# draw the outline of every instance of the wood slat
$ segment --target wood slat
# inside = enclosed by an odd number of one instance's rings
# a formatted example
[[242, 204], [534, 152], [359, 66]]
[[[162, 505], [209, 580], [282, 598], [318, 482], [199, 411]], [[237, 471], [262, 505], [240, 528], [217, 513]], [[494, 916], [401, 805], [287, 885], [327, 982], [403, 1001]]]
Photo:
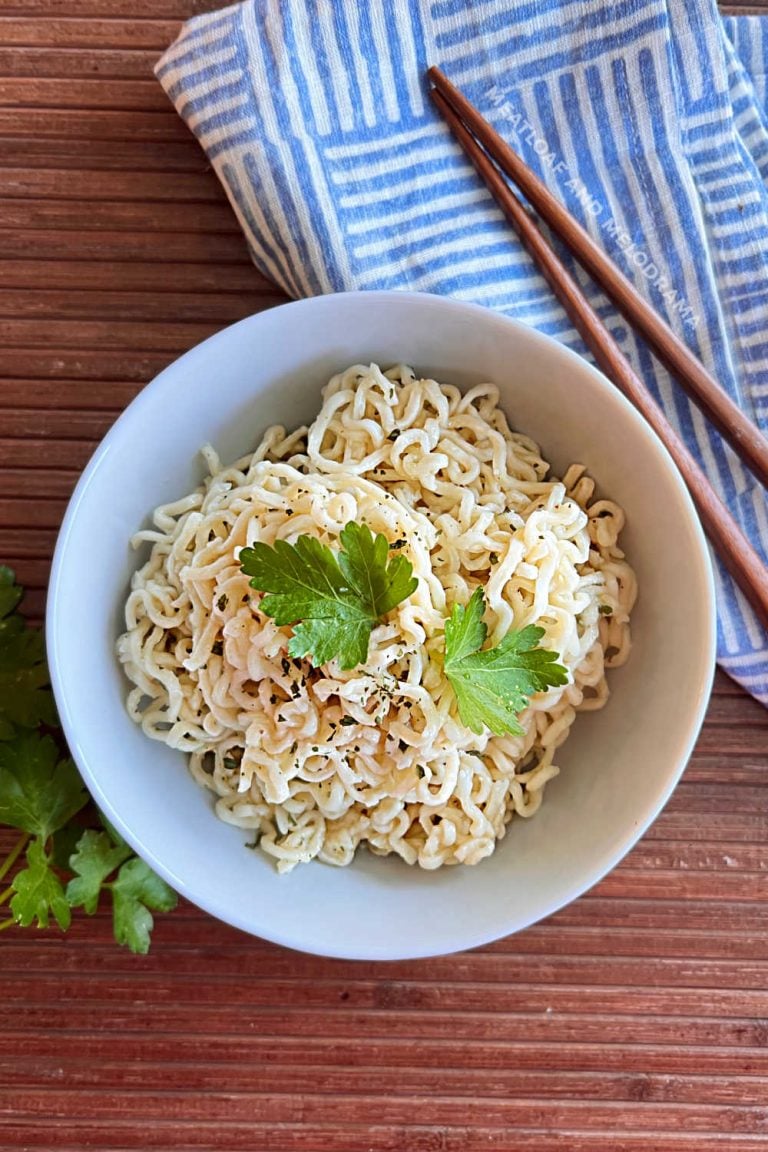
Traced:
[[[83, 291], [71, 289], [0, 292], [0, 317], [40, 321], [81, 321], [88, 316], [89, 322], [114, 319], [120, 322], [173, 320], [177, 322], [200, 322], [210, 327], [234, 323], [258, 310], [260, 293], [220, 293], [164, 292], [161, 311], [149, 280], [146, 291]], [[268, 295], [273, 297], [274, 291], [269, 289]]]
[[625, 867], [635, 870], [691, 870], [717, 872], [727, 871], [737, 873], [745, 872], [760, 873], [768, 872], [768, 858], [761, 844], [744, 844], [740, 841], [720, 843], [716, 846], [709, 844], [692, 844], [686, 840], [642, 843], [628, 856]]
[[133, 140], [163, 140], [190, 142], [190, 133], [168, 103], [163, 110], [150, 112], [136, 111], [130, 112], [88, 108], [73, 109], [58, 107], [42, 109], [22, 107], [0, 108], [0, 138], [27, 139], [33, 136], [42, 141], [50, 139], [123, 141], [127, 138]]
[[[679, 811], [672, 812], [667, 810], [661, 814], [647, 835], [650, 840], [687, 838], [689, 844], [705, 841], [716, 845], [736, 839], [741, 843], [765, 843], [768, 838], [768, 815], [764, 815], [760, 809], [755, 816], [749, 816], [711, 811], [704, 814], [696, 813], [695, 818]], [[687, 772], [693, 773], [698, 760], [694, 759]], [[724, 778], [721, 760], [718, 766], [719, 777]]]
[[100, 440], [114, 421], [115, 413], [96, 411], [70, 411], [58, 408], [42, 412], [37, 409], [13, 408], [5, 413], [3, 419], [3, 435], [7, 439], [28, 437], [32, 439], [85, 439]]
[[15, 169], [4, 167], [0, 169], [0, 199], [50, 199], [81, 202], [86, 198], [117, 202], [125, 201], [143, 204], [150, 201], [172, 201], [176, 204], [204, 202], [223, 203], [224, 195], [218, 183], [207, 173], [163, 173], [122, 171], [118, 172], [88, 169], [80, 171], [39, 169]]
[[[487, 1070], [411, 1068], [409, 1077], [402, 1068], [377, 1068], [378, 1089], [389, 1096], [409, 1098], [427, 1092], [450, 1097], [523, 1098], [553, 1099], [563, 1094], [575, 1100], [624, 1101], [636, 1099], [641, 1092], [646, 1101], [697, 1103], [705, 1086], [710, 1104], [748, 1103], [758, 1107], [768, 1095], [768, 1077], [733, 1077], [637, 1074], [612, 1071], [560, 1071], [558, 1079], [542, 1077], [540, 1070], [504, 1069], [495, 1072]], [[193, 1058], [170, 1066], [139, 1061], [133, 1065], [107, 1059], [96, 1067], [89, 1061], [72, 1061], [67, 1069], [66, 1084], [68, 1091], [133, 1092], [153, 1091], [161, 1076], [168, 1087], [199, 1093], [251, 1092], [254, 1084], [254, 1066], [233, 1066], [230, 1061], [213, 1066], [196, 1064]], [[334, 1068], [324, 1062], [302, 1068], [316, 1095], [364, 1095], [370, 1091], [371, 1066]], [[61, 1085], [61, 1070], [56, 1060], [0, 1062], [4, 1085], [13, 1090], [28, 1091], [38, 1085]], [[274, 1094], [284, 1091], [286, 1067], [265, 1062], [258, 1066], [259, 1093]]]
[[14, 559], [19, 558], [47, 559], [52, 554], [56, 535], [55, 531], [45, 530], [40, 531], [29, 527], [16, 528], [11, 525], [3, 528], [3, 537], [5, 546], [4, 554]]
[[136, 383], [113, 382], [105, 383], [89, 381], [58, 379], [54, 381], [36, 380], [32, 386], [28, 380], [0, 379], [0, 407], [18, 410], [41, 409], [45, 411], [58, 408], [63, 410], [82, 409], [97, 412], [101, 410], [120, 411], [141, 391], [141, 385]]
[[63, 517], [67, 501], [49, 498], [44, 501], [36, 498], [25, 498], [3, 499], [0, 495], [0, 523], [6, 528], [20, 527], [25, 529], [58, 528]]
[[220, 326], [215, 324], [198, 322], [184, 324], [160, 320], [153, 322], [85, 320], [73, 325], [65, 320], [46, 320], [8, 319], [3, 321], [3, 331], [9, 347], [40, 347], [73, 348], [86, 350], [133, 349], [150, 352], [178, 352], [181, 348], [190, 347], [214, 334]]
[[79, 201], [31, 198], [0, 200], [0, 219], [5, 230], [24, 229], [61, 229], [78, 231], [102, 229], [168, 233], [206, 232], [211, 233], [238, 234], [237, 221], [226, 203], [220, 202], [175, 205], [171, 202], [155, 201], [117, 202], [99, 199], [91, 191], [90, 198]]
[[72, 108], [151, 111], [166, 112], [168, 105], [167, 98], [158, 84], [151, 78], [135, 80], [105, 80], [101, 79], [73, 80], [69, 78], [39, 78], [35, 77], [5, 78], [0, 77], [0, 106], [28, 108]]
[[[112, 15], [112, 6], [101, 1], [107, 9], [98, 20], [82, 19], [73, 14], [73, 4], [62, 5], [61, 14], [53, 14], [48, 8], [44, 19], [30, 19], [8, 13], [0, 16], [0, 41], [4, 46], [31, 49], [42, 47], [109, 49], [124, 48], [153, 50], [158, 53], [174, 39], [180, 27], [177, 20], [165, 20], [145, 16], [137, 20], [127, 5], [122, 15]], [[112, 101], [112, 107], [121, 107], [118, 103]], [[83, 100], [83, 106], [88, 106], [88, 100]]]
[[[622, 1017], [592, 1011], [585, 995], [581, 1012], [496, 1013], [490, 1002], [486, 1012], [455, 1012], [422, 1011], [396, 1005], [397, 1024], [415, 1039], [454, 1041], [458, 1030], [474, 1039], [501, 1042], [596, 1043], [616, 1042], [695, 1047], [700, 1045], [727, 1048], [765, 1048], [768, 1040], [768, 1026], [763, 1018], [739, 1017], [721, 1018], [662, 1015]], [[243, 1027], [244, 1014], [238, 1003], [192, 1005], [165, 998], [154, 1001], [139, 998], [144, 986], [136, 987], [133, 1003], [96, 1000], [80, 985], [84, 992], [77, 1008], [77, 1028], [120, 1036], [127, 1034], [182, 1033], [190, 1027], [190, 1014], [194, 1013], [194, 1030], [201, 1039], [209, 1034], [232, 1033]], [[303, 1002], [277, 1003], [248, 1011], [248, 1027], [263, 1035], [293, 1037], [318, 1037], [341, 1043], [362, 1034], [372, 1039], [388, 1037], [395, 1022], [387, 1012], [354, 1008], [339, 1011], [307, 1007]], [[9, 1039], [17, 1033], [67, 1029], [71, 1016], [71, 1004], [51, 999], [36, 1003], [31, 993], [11, 1009], [5, 1001], [0, 1007], [0, 1027]]]
[[79, 474], [76, 469], [62, 469], [57, 471], [39, 467], [14, 469], [6, 468], [0, 470], [0, 491], [18, 493], [27, 498], [44, 499], [67, 499], [78, 480]]
[[18, 47], [0, 47], [0, 73], [6, 77], [87, 78], [106, 76], [112, 79], [145, 79], [153, 75], [153, 69], [159, 54], [155, 49], [129, 48], [62, 47], [61, 46], [25, 47], [22, 52]]
[[[290, 1006], [299, 988], [296, 980], [261, 979], [243, 986], [242, 976], [218, 977], [214, 984], [145, 973], [141, 979], [142, 1002], [149, 1011], [174, 1000], [174, 1013], [194, 1007], [203, 1027], [209, 1009], [220, 1013], [223, 1022], [229, 1009], [247, 1010], [252, 1019], [279, 1006], [291, 1014], [286, 1027], [311, 1010], [323, 1010], [325, 1016], [342, 1017], [353, 1011], [388, 1011], [430, 1013], [430, 1020], [451, 1010], [456, 1025], [466, 1023], [468, 1030], [484, 1026], [488, 1012], [500, 1025], [514, 1027], [517, 1018], [544, 1015], [570, 1018], [582, 1014], [588, 1002], [590, 1013], [621, 1020], [629, 1034], [644, 1016], [684, 1017], [701, 1024], [709, 1019], [728, 1021], [768, 1016], [768, 989], [709, 989], [705, 1000], [697, 987], [643, 988], [544, 984], [537, 971], [538, 984], [529, 984], [530, 972], [514, 983], [508, 979], [495, 988], [492, 1009], [488, 1002], [487, 983], [443, 978], [439, 984], [425, 972], [420, 979], [397, 981], [377, 979], [348, 979], [341, 982], [313, 980], [311, 987], [301, 986], [302, 1006], [295, 1010]], [[47, 1009], [55, 993], [67, 1005], [81, 990], [80, 977], [54, 973], [37, 973], [34, 988], [29, 988], [22, 972], [15, 981], [7, 979], [0, 1021], [11, 1030], [16, 1009], [23, 1012], [35, 1005]], [[94, 1009], [110, 1003], [115, 1011], [133, 1014], [137, 983], [93, 972], [89, 976], [89, 1003]], [[368, 1024], [378, 1029], [371, 1016]]]
[[[196, 1061], [193, 1039], [181, 1038], [174, 1049], [158, 1046], [159, 1061], [147, 1062], [133, 1038], [127, 1036], [118, 1061], [112, 1049], [96, 1037], [88, 1037], [88, 1059], [74, 1058], [68, 1065], [64, 1082], [71, 1089], [138, 1092], [155, 1087], [161, 1076], [167, 1084], [193, 1091], [249, 1091], [256, 1071], [259, 1086], [266, 1092], [284, 1089], [286, 1070], [297, 1067], [318, 1094], [361, 1094], [370, 1088], [371, 1073], [376, 1072], [381, 1090], [389, 1095], [411, 1095], [428, 1090], [455, 1096], [503, 1096], [544, 1099], [560, 1096], [576, 1099], [627, 1100], [647, 1099], [667, 1102], [696, 1103], [707, 1090], [711, 1104], [745, 1101], [758, 1106], [766, 1097], [766, 1078], [751, 1073], [718, 1074], [720, 1054], [712, 1051], [692, 1073], [682, 1072], [675, 1061], [687, 1059], [679, 1049], [674, 1056], [648, 1049], [617, 1046], [611, 1053], [611, 1068], [605, 1067], [606, 1049], [587, 1045], [564, 1046], [555, 1076], [546, 1076], [552, 1065], [552, 1053], [545, 1045], [523, 1044], [516, 1046], [514, 1067], [510, 1067], [503, 1047], [467, 1046], [467, 1060], [449, 1068], [446, 1050], [432, 1044], [429, 1066], [409, 1065], [407, 1047], [388, 1042], [356, 1046], [354, 1062], [326, 1044], [275, 1041], [271, 1049], [262, 1041], [230, 1039], [231, 1048], [211, 1038], [211, 1061], [203, 1065]], [[33, 1052], [1, 1063], [4, 1085], [28, 1087], [62, 1084], [62, 1071], [55, 1055], [40, 1055], [52, 1047], [36, 1036], [21, 1041], [19, 1052]], [[741, 1065], [749, 1070], [752, 1057], [748, 1055]]]
[[48, 291], [52, 289], [69, 289], [82, 292], [96, 290], [102, 293], [131, 291], [154, 292], [183, 292], [190, 281], [194, 286], [194, 294], [211, 293], [266, 293], [274, 295], [274, 287], [263, 281], [251, 264], [245, 263], [222, 266], [218, 264], [207, 265], [193, 262], [173, 262], [167, 258], [155, 262], [135, 260], [112, 260], [65, 262], [44, 258], [29, 260], [0, 260], [0, 281], [5, 289], [31, 289]]
[[[722, 763], [717, 755], [709, 755], [702, 752], [695, 762], [691, 763], [686, 771], [686, 780], [690, 783], [704, 782], [709, 783], [718, 783], [723, 779]], [[765, 775], [763, 767], [759, 760], [747, 756], [734, 759], [731, 772], [729, 778], [733, 784], [756, 784], [761, 783]], [[738, 716], [734, 716], [734, 723], [738, 722]]]
[[[754, 906], [735, 900], [723, 908], [713, 909], [708, 902], [682, 899], [675, 889], [670, 889], [665, 898], [648, 898], [631, 901], [603, 892], [561, 909], [554, 922], [558, 927], [590, 924], [612, 932], [616, 928], [630, 926], [652, 933], [656, 930], [666, 933], [691, 930], [730, 934], [743, 931], [746, 923], [750, 931], [763, 935], [768, 932], [768, 905], [764, 902]], [[504, 943], [497, 946], [504, 951]]]
[[[663, 954], [641, 930], [613, 928], [614, 956], [606, 968], [597, 927], [569, 928], [558, 926], [554, 938], [551, 930], [534, 929], [509, 941], [509, 951], [478, 950], [455, 957], [436, 957], [418, 966], [404, 961], [370, 965], [321, 958], [299, 959], [294, 963], [278, 948], [254, 942], [246, 956], [239, 936], [220, 934], [216, 947], [189, 943], [189, 926], [197, 914], [185, 904], [171, 921], [163, 921], [158, 930], [163, 939], [164, 959], [146, 958], [139, 969], [130, 954], [115, 953], [107, 936], [97, 939], [96, 930], [109, 930], [108, 917], [100, 915], [90, 923], [88, 933], [77, 932], [70, 949], [57, 932], [43, 933], [37, 941], [18, 939], [3, 971], [9, 985], [22, 981], [32, 961], [43, 979], [102, 976], [107, 967], [112, 981], [132, 986], [152, 984], [156, 977], [168, 979], [165, 960], [173, 956], [173, 980], [181, 985], [198, 984], [213, 961], [224, 992], [258, 969], [259, 982], [291, 983], [291, 997], [306, 980], [336, 986], [339, 1004], [349, 1002], [351, 984], [378, 979], [393, 1008], [399, 1005], [398, 989], [405, 985], [419, 988], [425, 983], [481, 986], [488, 995], [496, 985], [503, 988], [569, 986], [588, 997], [591, 990], [622, 988], [700, 990], [705, 989], [766, 991], [768, 963], [758, 935], [687, 930], [664, 934], [673, 945]], [[560, 942], [567, 942], [568, 952], [555, 950]]]
[[[43, 347], [31, 348], [22, 346], [4, 347], [2, 359], [10, 377], [23, 379], [32, 383], [41, 379], [52, 380], [60, 378], [90, 380], [131, 380], [145, 383], [165, 367], [173, 358], [173, 352], [149, 352], [136, 350], [47, 348]], [[176, 351], [183, 351], [181, 345]]]
[[[111, 231], [103, 227], [93, 232], [74, 225], [67, 229], [51, 228], [0, 230], [0, 244], [3, 255], [8, 261], [24, 259], [32, 255], [41, 260], [56, 261], [61, 276], [70, 276], [75, 283], [80, 265], [88, 262], [121, 263], [132, 261], [160, 266], [166, 261], [213, 266], [209, 272], [201, 272], [200, 284], [203, 289], [211, 283], [204, 278], [214, 274], [226, 285], [232, 264], [238, 264], [247, 268], [254, 285], [264, 288], [267, 283], [248, 262], [244, 238], [238, 234], [166, 232], [158, 231]], [[121, 287], [122, 280], [116, 279], [111, 282], [111, 288]], [[162, 280], [156, 287], [163, 288]]]
[[[254, 1114], [258, 1115], [258, 1128], [276, 1124], [333, 1124], [340, 1129], [369, 1124], [401, 1126], [411, 1123], [416, 1112], [422, 1125], [454, 1127], [460, 1125], [498, 1128], [568, 1129], [600, 1133], [618, 1125], [625, 1132], [664, 1132], [675, 1114], [685, 1122], [688, 1135], [717, 1131], [766, 1133], [766, 1109], [749, 1105], [679, 1104], [672, 1106], [643, 1099], [642, 1110], [624, 1101], [535, 1100], [497, 1099], [492, 1102], [485, 1098], [460, 1099], [416, 1094], [412, 1097], [334, 1095], [333, 1099], [306, 1090], [299, 1099], [282, 1093], [271, 1095], [254, 1090], [250, 1093], [207, 1093], [203, 1096], [154, 1091], [141, 1093], [143, 1114], [150, 1123], [165, 1127], [173, 1123], [219, 1125], [253, 1124]], [[60, 1089], [42, 1089], [35, 1092], [15, 1091], [9, 1105], [18, 1116], [71, 1116], [74, 1100], [84, 1098]], [[112, 1123], [134, 1123], [135, 1100], [129, 1092], [118, 1095], [90, 1092], [83, 1118], [89, 1121], [105, 1118]], [[0, 1111], [8, 1097], [0, 1092]]]
[[[263, 1125], [256, 1120], [247, 1126], [191, 1125], [180, 1134], [185, 1149], [204, 1149], [208, 1152], [251, 1152], [255, 1145], [262, 1152], [370, 1152], [427, 1152], [476, 1152], [502, 1149], [509, 1152], [509, 1131], [483, 1126], [468, 1127], [428, 1126], [415, 1123], [394, 1127], [375, 1124], [346, 1127], [330, 1122], [324, 1125], [297, 1123], [285, 1126]], [[32, 1144], [25, 1142], [24, 1148], [30, 1151], [54, 1149], [58, 1152], [82, 1152], [83, 1148], [109, 1149], [119, 1152], [132, 1147], [167, 1149], [168, 1131], [155, 1126], [143, 1137], [141, 1124], [127, 1122], [114, 1129], [113, 1123], [88, 1122], [80, 1124], [41, 1125]], [[570, 1128], [556, 1132], [514, 1128], [515, 1152], [605, 1152], [649, 1152], [665, 1152], [673, 1147], [662, 1134], [643, 1132], [629, 1133], [617, 1139], [614, 1130], [609, 1133], [583, 1132]], [[720, 1152], [724, 1149], [746, 1152], [763, 1147], [762, 1137], [740, 1136], [737, 1144], [719, 1135], [676, 1133], [674, 1148], [699, 1152]], [[3, 1127], [8, 1140], [16, 1140], [25, 1129], [9, 1125]]]
[[96, 140], [85, 138], [76, 142], [71, 139], [26, 139], [15, 136], [0, 140], [0, 167], [32, 171], [39, 168], [60, 171], [82, 169], [82, 150], [87, 147], [89, 172], [111, 169], [138, 172], [155, 171], [165, 173], [168, 179], [171, 173], [184, 172], [204, 173], [209, 168], [201, 151], [193, 139], [158, 142], [151, 140]]
[[[33, 467], [37, 463], [48, 469], [59, 469], [72, 468], [79, 471], [83, 469], [93, 453], [98, 441], [83, 442], [66, 440], [60, 441], [48, 441], [31, 439], [0, 439], [0, 468], [20, 469]], [[4, 555], [14, 557], [28, 554], [15, 552], [16, 537], [4, 529], [2, 533], [2, 547]], [[52, 539], [49, 543], [52, 555]]]

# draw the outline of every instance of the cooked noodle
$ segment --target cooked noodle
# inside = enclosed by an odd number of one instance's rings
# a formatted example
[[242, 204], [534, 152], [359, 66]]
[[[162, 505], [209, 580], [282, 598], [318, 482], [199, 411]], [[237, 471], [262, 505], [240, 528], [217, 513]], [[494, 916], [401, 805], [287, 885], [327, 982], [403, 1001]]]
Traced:
[[[194, 493], [154, 511], [154, 529], [138, 532], [133, 543], [150, 542], [152, 554], [133, 578], [117, 652], [132, 683], [128, 712], [149, 736], [189, 754], [193, 778], [217, 795], [216, 812], [223, 820], [252, 831], [282, 872], [313, 858], [337, 865], [349, 865], [359, 844], [431, 870], [445, 864], [475, 864], [492, 853], [514, 813], [527, 818], [539, 809], [545, 784], [558, 773], [555, 756], [579, 710], [601, 708], [609, 695], [604, 669], [624, 662], [630, 649], [629, 620], [636, 582], [617, 542], [625, 517], [615, 502], [593, 499], [594, 482], [575, 464], [557, 481], [532, 440], [509, 430], [495, 386], [486, 383], [467, 392], [415, 376], [409, 368], [354, 365], [329, 381], [320, 413], [308, 429], [269, 428], [255, 452], [224, 468], [212, 448], [203, 449], [210, 476]], [[310, 534], [337, 550], [339, 533], [348, 521], [364, 522], [410, 559], [419, 584], [373, 631], [366, 665], [342, 672], [335, 661], [317, 669], [286, 654], [291, 631], [258, 612], [260, 598], [236, 559], [242, 547]], [[557, 651], [572, 682], [533, 697], [520, 718], [524, 736], [476, 735], [463, 726], [441, 664], [444, 623], [454, 602], [465, 604], [478, 584], [485, 590], [489, 645], [498, 643], [510, 629], [536, 623], [545, 630], [541, 645]]]

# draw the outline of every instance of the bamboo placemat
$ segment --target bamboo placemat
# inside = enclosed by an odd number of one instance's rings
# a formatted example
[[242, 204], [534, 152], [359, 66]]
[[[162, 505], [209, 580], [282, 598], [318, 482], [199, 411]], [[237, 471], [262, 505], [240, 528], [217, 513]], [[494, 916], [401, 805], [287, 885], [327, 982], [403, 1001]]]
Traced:
[[[540, 926], [470, 954], [404, 964], [352, 964], [300, 956], [242, 935], [186, 905], [158, 921], [149, 958], [134, 957], [115, 947], [107, 915], [76, 919], [70, 932], [9, 931], [0, 936], [0, 1147], [16, 1150], [252, 1149], [258, 1152], [470, 1152], [489, 1149], [584, 1152], [730, 1152], [768, 1148], [768, 714], [720, 674], [701, 738], [687, 773], [665, 813], [623, 864], [591, 893]], [[28, 587], [27, 612], [40, 619], [56, 530], [79, 471], [120, 410], [169, 360], [221, 327], [282, 299], [251, 267], [238, 226], [205, 160], [152, 77], [151, 66], [184, 17], [213, 5], [189, 0], [6, 0], [0, 13], [0, 557]]]

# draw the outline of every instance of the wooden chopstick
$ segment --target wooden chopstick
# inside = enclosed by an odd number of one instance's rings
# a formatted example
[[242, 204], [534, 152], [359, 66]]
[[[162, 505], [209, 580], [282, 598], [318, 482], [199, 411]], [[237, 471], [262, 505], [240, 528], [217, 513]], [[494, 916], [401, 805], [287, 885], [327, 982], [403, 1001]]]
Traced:
[[510, 222], [602, 369], [614, 382], [645, 418], [665, 445], [683, 477], [698, 510], [705, 532], [764, 626], [768, 627], [768, 573], [762, 561], [710, 484], [706, 475], [631, 366], [581, 291], [495, 165], [441, 92], [432, 89], [432, 98], [460, 144]]
[[762, 485], [768, 487], [768, 440], [721, 388], [697, 358], [638, 292], [631, 283], [525, 163], [438, 68], [432, 66], [427, 73], [437, 89], [484, 148], [526, 197], [542, 219], [565, 242], [582, 265], [600, 286], [709, 420], [729, 443]]

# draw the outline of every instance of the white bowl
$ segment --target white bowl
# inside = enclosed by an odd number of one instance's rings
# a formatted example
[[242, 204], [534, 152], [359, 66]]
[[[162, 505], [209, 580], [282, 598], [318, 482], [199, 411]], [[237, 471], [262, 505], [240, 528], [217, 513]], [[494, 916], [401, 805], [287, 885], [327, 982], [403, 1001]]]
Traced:
[[[47, 613], [48, 650], [56, 699], [69, 746], [92, 795], [128, 842], [179, 892], [220, 919], [261, 937], [304, 951], [349, 958], [390, 959], [426, 956], [469, 948], [512, 933], [552, 913], [599, 881], [635, 843], [663, 807], [685, 767], [704, 715], [714, 668], [715, 616], [711, 566], [699, 522], [680, 476], [656, 436], [606, 379], [575, 354], [525, 326], [475, 306], [427, 295], [373, 292], [324, 296], [278, 307], [235, 324], [189, 352], [159, 375], [126, 410], [95, 453], [73, 495], [56, 548]], [[558, 759], [562, 769], [534, 820], [515, 820], [493, 856], [479, 865], [428, 872], [363, 852], [344, 870], [312, 862], [280, 877], [266, 856], [246, 849], [247, 834], [216, 819], [211, 796], [191, 779], [184, 756], [146, 738], [124, 710], [127, 686], [113, 651], [131, 574], [138, 562], [128, 540], [154, 507], [190, 491], [204, 476], [199, 447], [211, 441], [225, 462], [251, 450], [268, 424], [310, 421], [320, 406], [320, 390], [334, 372], [360, 360], [388, 365], [404, 361], [425, 375], [464, 387], [488, 380], [498, 383], [510, 424], [537, 440], [557, 473], [574, 461], [585, 463], [603, 491], [625, 508], [628, 522], [623, 542], [639, 583], [630, 661], [610, 676], [612, 696], [605, 710], [579, 717]]]

